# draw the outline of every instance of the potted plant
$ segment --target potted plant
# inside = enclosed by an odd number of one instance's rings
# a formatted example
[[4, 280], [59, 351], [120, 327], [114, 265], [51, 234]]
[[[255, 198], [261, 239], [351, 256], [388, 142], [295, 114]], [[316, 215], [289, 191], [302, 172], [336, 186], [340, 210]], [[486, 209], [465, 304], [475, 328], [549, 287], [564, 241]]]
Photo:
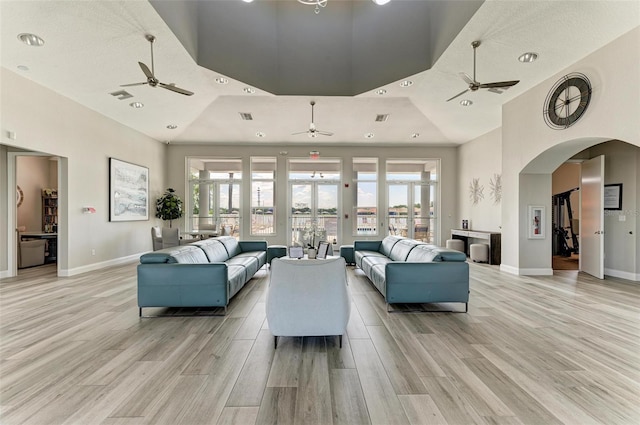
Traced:
[[156, 202], [156, 217], [161, 219], [170, 221], [170, 227], [172, 227], [172, 219], [179, 219], [183, 214], [181, 199], [176, 195], [174, 189], [168, 188], [165, 192], [162, 197], [158, 198]]

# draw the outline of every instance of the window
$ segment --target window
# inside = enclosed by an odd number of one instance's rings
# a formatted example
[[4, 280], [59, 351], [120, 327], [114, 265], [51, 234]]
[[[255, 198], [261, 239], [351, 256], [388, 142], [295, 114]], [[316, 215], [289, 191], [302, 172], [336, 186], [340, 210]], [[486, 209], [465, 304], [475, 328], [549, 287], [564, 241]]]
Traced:
[[187, 220], [187, 230], [216, 229], [219, 235], [229, 235], [240, 238], [241, 209], [240, 200], [242, 176], [242, 161], [238, 159], [212, 158], [188, 158], [190, 195], [188, 202], [187, 209], [190, 213]]
[[251, 157], [251, 235], [276, 235], [275, 190], [276, 167], [277, 161], [275, 157]]
[[377, 208], [378, 202], [377, 194], [378, 188], [377, 182], [378, 166], [378, 162], [377, 158], [353, 158], [353, 203], [354, 207], [353, 222], [353, 236], [377, 235], [378, 217], [378, 212]]
[[398, 235], [415, 239], [430, 243], [437, 243], [437, 202], [438, 198], [437, 181], [439, 170], [439, 160], [403, 159], [388, 160], [386, 166], [387, 192], [387, 207], [388, 233], [392, 235]]

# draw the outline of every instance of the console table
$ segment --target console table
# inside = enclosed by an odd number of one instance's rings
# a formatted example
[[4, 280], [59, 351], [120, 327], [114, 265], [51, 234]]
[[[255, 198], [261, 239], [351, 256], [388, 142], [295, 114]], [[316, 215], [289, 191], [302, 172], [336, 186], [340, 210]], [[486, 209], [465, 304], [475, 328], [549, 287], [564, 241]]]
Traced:
[[464, 249], [466, 254], [469, 255], [469, 239], [480, 239], [487, 242], [489, 249], [489, 264], [498, 265], [501, 263], [501, 233], [484, 231], [459, 229], [451, 229], [451, 235], [452, 239], [461, 239], [464, 243]]

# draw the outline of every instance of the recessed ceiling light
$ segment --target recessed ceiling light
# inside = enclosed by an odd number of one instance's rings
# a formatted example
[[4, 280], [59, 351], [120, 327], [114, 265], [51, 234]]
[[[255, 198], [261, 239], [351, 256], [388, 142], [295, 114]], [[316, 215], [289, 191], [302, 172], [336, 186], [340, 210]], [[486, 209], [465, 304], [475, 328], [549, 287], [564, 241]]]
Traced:
[[253, 0], [242, 0], [246, 3], [250, 3], [254, 1]]
[[411, 136], [411, 138], [415, 138], [414, 139], [419, 137], [420, 135], [420, 133], [413, 133]]
[[256, 137], [263, 138], [267, 135], [263, 132], [259, 131], [260, 132], [256, 132]]
[[374, 133], [368, 132], [370, 133], [367, 133], [363, 136], [366, 136], [364, 137], [370, 139], [374, 137]]
[[390, 0], [373, 0], [374, 3], [378, 5], [383, 5], [387, 4]]
[[25, 71], [29, 71], [29, 68], [27, 66], [23, 65], [18, 65], [17, 68], [18, 70]]
[[376, 91], [376, 94], [381, 95], [383, 95], [387, 93], [387, 90], [385, 89], [380, 89]]
[[219, 84], [226, 84], [230, 81], [227, 78], [223, 77], [218, 77], [214, 80]]
[[465, 99], [460, 101], [460, 105], [465, 106], [470, 106], [474, 103], [472, 101], [468, 99]]
[[44, 40], [40, 37], [34, 34], [28, 33], [22, 33], [17, 36], [19, 40], [26, 44], [30, 46], [38, 47], [44, 45]]
[[523, 54], [517, 59], [521, 62], [526, 63], [534, 62], [538, 58], [538, 54], [534, 52], [528, 52]]
[[405, 80], [400, 83], [401, 88], [402, 87], [409, 87], [414, 84], [413, 83], [411, 80]]
[[255, 93], [255, 89], [254, 89], [251, 87], [245, 87], [243, 90], [244, 92], [248, 94], [252, 94]]
[[165, 127], [172, 130], [177, 128], [177, 125], [171, 124], [170, 124]]
[[139, 108], [143, 108], [144, 106], [144, 104], [140, 102], [133, 102], [129, 104], [131, 105], [130, 106], [137, 109]]

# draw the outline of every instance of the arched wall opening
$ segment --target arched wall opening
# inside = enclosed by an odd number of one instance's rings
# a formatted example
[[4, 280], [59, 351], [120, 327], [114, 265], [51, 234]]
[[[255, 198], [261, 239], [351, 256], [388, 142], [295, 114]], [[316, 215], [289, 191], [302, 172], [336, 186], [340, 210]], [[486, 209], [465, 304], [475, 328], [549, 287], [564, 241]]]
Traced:
[[[640, 245], [637, 234], [640, 229], [640, 149], [637, 142], [630, 143], [608, 138], [597, 137], [569, 140], [558, 144], [546, 150], [527, 163], [518, 174], [518, 225], [519, 233], [517, 274], [528, 275], [553, 275], [552, 262], [552, 244], [553, 240], [552, 215], [552, 173], [563, 163], [577, 154], [583, 159], [589, 159], [601, 155], [605, 156], [604, 184], [623, 183], [623, 203], [621, 211], [606, 211], [604, 223], [605, 267], [605, 275], [614, 276], [636, 281], [640, 279], [640, 266], [638, 258], [640, 251]], [[535, 239], [529, 238], [529, 209], [532, 205], [544, 207], [544, 238]]]

